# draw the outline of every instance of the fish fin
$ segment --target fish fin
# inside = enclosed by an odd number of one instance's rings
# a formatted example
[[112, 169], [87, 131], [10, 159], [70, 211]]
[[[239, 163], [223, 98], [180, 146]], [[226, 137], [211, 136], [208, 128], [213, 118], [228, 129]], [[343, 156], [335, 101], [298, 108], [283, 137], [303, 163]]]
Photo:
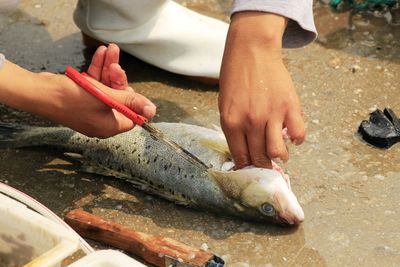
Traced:
[[282, 176], [282, 177], [285, 181], [287, 184], [290, 190], [291, 188], [290, 179], [289, 175], [284, 172], [284, 171], [276, 162], [272, 161], [272, 169], [279, 172]]
[[215, 124], [212, 124], [212, 128], [222, 134], [223, 134], [222, 128], [219, 126]]
[[136, 177], [129, 177], [131, 178], [127, 181], [131, 183], [133, 183], [134, 187], [151, 194], [162, 198], [172, 202], [179, 205], [186, 206], [190, 206], [195, 204], [195, 201], [191, 199], [186, 196], [173, 191], [174, 190], [169, 190], [162, 185], [158, 185], [138, 178], [136, 178], [142, 182], [141, 187], [137, 187], [135, 181], [131, 179]]
[[118, 171], [96, 164], [94, 164], [91, 162], [79, 160], [79, 158], [73, 157], [82, 163], [81, 164], [80, 171], [88, 173], [101, 175], [105, 176], [118, 178], [130, 183], [135, 188], [160, 197], [180, 205], [187, 206], [193, 204], [193, 200], [188, 200], [183, 196], [177, 195], [179, 194], [172, 192], [168, 192], [166, 188], [162, 191], [160, 190], [160, 186], [153, 184], [146, 180], [132, 175], [128, 175]]
[[83, 158], [84, 158], [82, 154], [78, 153], [70, 152], [67, 152], [63, 153], [63, 154], [70, 159], [74, 160], [75, 161], [82, 162]]
[[[219, 186], [220, 189], [228, 196], [237, 199], [239, 198], [242, 190], [241, 189], [241, 182], [239, 178], [240, 174], [238, 171], [220, 171], [212, 169], [209, 169], [208, 172], [211, 177], [213, 177]], [[242, 180], [244, 181], [244, 177]]]
[[28, 126], [23, 126], [16, 124], [14, 124], [0, 123], [0, 148], [7, 148], [18, 147], [19, 145], [17, 144], [18, 136], [29, 128]]
[[231, 158], [231, 156], [228, 145], [225, 138], [222, 137], [220, 138], [211, 139], [207, 138], [203, 138], [199, 139], [199, 142], [204, 146], [218, 152], [222, 154], [227, 158]]
[[158, 188], [153, 187], [149, 187], [147, 191], [148, 192], [154, 195], [156, 195], [167, 200], [179, 205], [184, 206], [190, 206], [194, 204], [193, 201], [189, 201], [185, 199], [181, 196], [179, 196], [166, 192], [161, 192], [156, 189]]
[[151, 184], [139, 178], [130, 176], [128, 180], [123, 178], [124, 180], [130, 183], [136, 188], [140, 190], [159, 197], [167, 200], [179, 205], [186, 206], [190, 206], [194, 204], [194, 201], [185, 199], [185, 198], [186, 197], [177, 195], [177, 193], [172, 193], [165, 190], [164, 191], [160, 191], [160, 189], [157, 185]]
[[80, 164], [78, 168], [78, 171], [85, 173], [102, 175], [104, 176], [108, 176], [117, 178], [124, 179], [124, 180], [128, 178], [128, 176], [116, 170], [111, 169], [98, 164], [92, 161], [85, 159], [83, 155], [79, 153], [70, 152], [66, 152], [62, 154], [70, 160], [75, 163]]
[[95, 174], [106, 176], [110, 176], [114, 177], [121, 178], [119, 173], [108, 168], [103, 167], [98, 165], [88, 165], [84, 164], [80, 166], [79, 171], [86, 173]]
[[149, 188], [152, 187], [145, 181], [135, 176], [129, 176], [123, 173], [103, 166], [96, 164], [91, 164], [87, 162], [84, 162], [80, 161], [82, 164], [79, 169], [79, 171], [87, 173], [99, 175], [116, 178], [119, 179], [129, 182], [135, 188], [148, 192], [152, 192], [157, 190], [153, 188]]

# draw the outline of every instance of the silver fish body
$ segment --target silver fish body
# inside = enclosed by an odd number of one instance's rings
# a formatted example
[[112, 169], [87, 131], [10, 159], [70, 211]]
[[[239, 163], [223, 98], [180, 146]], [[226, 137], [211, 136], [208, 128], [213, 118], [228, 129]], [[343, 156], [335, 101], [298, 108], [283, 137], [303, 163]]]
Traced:
[[[254, 170], [242, 171], [246, 177], [240, 178], [240, 171], [222, 171], [224, 165], [229, 159], [229, 154], [221, 150], [226, 144], [220, 132], [198, 126], [174, 123], [155, 123], [154, 125], [170, 138], [204, 162], [203, 164], [188, 160], [184, 153], [175, 150], [140, 127], [135, 127], [131, 131], [106, 139], [91, 138], [78, 133], [68, 128], [58, 127], [24, 127], [20, 128], [0, 126], [0, 146], [26, 147], [31, 146], [48, 146], [58, 148], [65, 152], [81, 154], [87, 171], [120, 178], [130, 181], [137, 188], [160, 196], [177, 203], [213, 211], [220, 214], [228, 214], [238, 216], [249, 220], [297, 223], [303, 220], [297, 218], [290, 222], [285, 218], [280, 217], [278, 211], [273, 214], [265, 213], [261, 207], [266, 200], [273, 211], [283, 205], [272, 203], [276, 200], [275, 189], [282, 191], [281, 195], [289, 194], [280, 180], [284, 181], [283, 177], [272, 177], [269, 172], [257, 168], [257, 174], [253, 176]], [[267, 172], [271, 177], [264, 181], [262, 177]], [[270, 186], [276, 182], [277, 186]]]

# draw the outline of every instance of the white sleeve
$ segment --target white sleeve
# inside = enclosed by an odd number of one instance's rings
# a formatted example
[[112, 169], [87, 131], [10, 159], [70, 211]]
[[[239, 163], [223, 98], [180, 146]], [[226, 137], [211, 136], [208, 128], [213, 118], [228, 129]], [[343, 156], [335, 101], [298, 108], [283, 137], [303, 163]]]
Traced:
[[316, 28], [314, 23], [313, 12], [313, 0], [235, 0], [233, 5], [232, 14], [243, 11], [257, 11], [274, 13], [285, 17], [289, 19], [289, 21], [283, 36], [283, 47], [288, 48], [294, 48], [304, 46], [315, 40], [317, 36]]
[[5, 56], [4, 55], [0, 53], [0, 71], [5, 61]]

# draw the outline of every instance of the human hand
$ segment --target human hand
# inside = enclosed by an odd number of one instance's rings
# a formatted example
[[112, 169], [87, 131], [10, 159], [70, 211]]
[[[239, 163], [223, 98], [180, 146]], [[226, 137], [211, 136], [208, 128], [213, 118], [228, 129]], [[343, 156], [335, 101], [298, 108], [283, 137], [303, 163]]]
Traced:
[[281, 53], [282, 37], [286, 24], [286, 19], [274, 14], [258, 12], [241, 12], [233, 15], [227, 39], [220, 77], [220, 85], [219, 106], [221, 117], [221, 125], [226, 137], [236, 168], [239, 169], [252, 164], [258, 167], [271, 168], [271, 159], [278, 158], [286, 161], [289, 156], [288, 151], [282, 136], [282, 128], [287, 127], [289, 136], [294, 144], [301, 144], [305, 137], [305, 130], [301, 112], [300, 103], [290, 76], [283, 63]]
[[[11, 62], [6, 60], [0, 70], [0, 102], [8, 106], [36, 114], [62, 124], [86, 135], [104, 138], [129, 130], [134, 126], [133, 122], [123, 115], [107, 106], [80, 87], [64, 75], [59, 75], [47, 72], [34, 73], [22, 68]], [[139, 114], [149, 118], [154, 117], [156, 110], [155, 105], [145, 97], [136, 93], [128, 85], [125, 73], [118, 64], [119, 48], [111, 44], [108, 48], [102, 47], [96, 52], [88, 72], [93, 78], [88, 78], [100, 89], [114, 99], [122, 103]]]
[[[133, 122], [117, 111], [110, 108], [78, 86], [71, 81], [65, 80], [65, 76], [57, 77], [60, 88], [64, 87], [63, 95], [60, 95], [62, 103], [61, 112], [55, 113], [57, 121], [86, 135], [104, 138], [129, 130], [134, 126]], [[119, 65], [119, 47], [111, 43], [108, 47], [102, 46], [98, 48], [93, 57], [91, 64], [88, 69], [88, 73], [91, 77], [89, 80], [105, 93], [133, 110], [139, 114], [149, 118], [154, 117], [156, 110], [155, 105], [145, 97], [137, 93], [128, 85], [126, 73]]]
[[109, 44], [108, 47], [103, 45], [98, 47], [92, 58], [92, 60], [87, 72], [91, 77], [99, 81], [105, 85], [114, 89], [125, 89], [129, 86], [125, 72], [121, 67], [119, 63], [120, 50], [118, 46], [114, 44]]

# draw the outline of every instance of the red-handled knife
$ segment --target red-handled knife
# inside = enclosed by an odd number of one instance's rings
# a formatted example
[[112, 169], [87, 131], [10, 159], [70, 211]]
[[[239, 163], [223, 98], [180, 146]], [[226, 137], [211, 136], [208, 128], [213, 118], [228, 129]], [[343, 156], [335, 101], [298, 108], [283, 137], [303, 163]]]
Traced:
[[98, 99], [110, 107], [116, 110], [124, 115], [128, 118], [132, 120], [135, 124], [139, 125], [149, 132], [152, 136], [159, 140], [163, 142], [174, 149], [178, 153], [185, 158], [193, 163], [200, 164], [207, 168], [210, 168], [198, 158], [188, 151], [179, 145], [168, 138], [158, 129], [149, 124], [146, 118], [136, 113], [128, 107], [112, 98], [98, 88], [85, 77], [90, 75], [80, 73], [72, 67], [68, 66], [65, 72], [66, 76], [68, 77], [85, 90]]

